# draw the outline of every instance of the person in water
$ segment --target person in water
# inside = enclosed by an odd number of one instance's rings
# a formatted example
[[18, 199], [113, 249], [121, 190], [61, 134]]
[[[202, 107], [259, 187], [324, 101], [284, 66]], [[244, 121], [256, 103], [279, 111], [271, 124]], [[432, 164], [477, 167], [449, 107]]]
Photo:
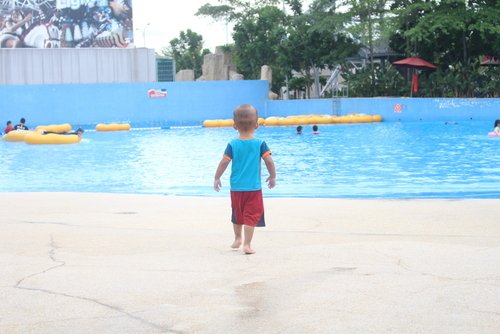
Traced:
[[29, 130], [28, 126], [25, 124], [26, 122], [25, 118], [21, 118], [19, 123], [14, 126], [14, 130]]
[[319, 129], [317, 125], [313, 125], [312, 130], [313, 130], [312, 134], [317, 134], [321, 133], [319, 131]]
[[497, 119], [494, 124], [494, 126], [493, 133], [494, 133], [498, 136], [500, 136], [500, 119]]
[[303, 127], [300, 125], [298, 127], [297, 125], [296, 132], [299, 136], [300, 135], [302, 134]]
[[45, 135], [47, 134], [51, 134], [68, 135], [77, 135], [81, 138], [83, 136], [84, 130], [80, 128], [78, 128], [78, 129], [74, 131], [64, 132], [59, 132], [47, 131], [43, 131], [42, 135], [43, 134]]
[[6, 128], [4, 130], [4, 134], [7, 134], [14, 129], [14, 128], [11, 121], [7, 121], [6, 126]]

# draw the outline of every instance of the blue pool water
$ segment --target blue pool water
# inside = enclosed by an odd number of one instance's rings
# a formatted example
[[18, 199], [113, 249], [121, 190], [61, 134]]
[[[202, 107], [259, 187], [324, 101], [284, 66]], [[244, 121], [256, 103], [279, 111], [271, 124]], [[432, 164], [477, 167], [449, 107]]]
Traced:
[[[312, 135], [310, 127], [306, 126], [303, 136], [296, 135], [294, 127], [258, 128], [257, 135], [266, 140], [272, 151], [278, 173], [277, 188], [265, 191], [265, 196], [287, 197], [390, 198], [500, 198], [500, 138], [491, 138], [486, 135], [491, 129], [492, 123], [471, 121], [448, 125], [443, 122], [382, 123], [320, 126], [321, 135]], [[213, 175], [228, 141], [237, 134], [233, 129], [173, 128], [110, 133], [86, 132], [83, 142], [73, 145], [52, 145], [33, 146], [22, 143], [0, 142], [2, 161], [0, 165], [0, 192], [19, 191], [61, 191], [220, 196], [227, 196], [229, 169], [223, 177], [223, 192], [215, 193], [212, 189]], [[263, 164], [263, 174], [267, 173]]]

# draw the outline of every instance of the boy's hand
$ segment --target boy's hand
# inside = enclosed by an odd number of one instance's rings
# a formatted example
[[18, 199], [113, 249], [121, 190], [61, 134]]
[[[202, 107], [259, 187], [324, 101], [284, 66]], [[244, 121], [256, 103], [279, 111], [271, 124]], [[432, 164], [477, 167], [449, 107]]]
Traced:
[[214, 179], [214, 190], [217, 192], [219, 192], [222, 185], [221, 186], [221, 182], [220, 179]]
[[275, 187], [276, 183], [276, 178], [268, 177], [266, 180], [267, 184], [268, 182], [268, 187], [271, 189]]

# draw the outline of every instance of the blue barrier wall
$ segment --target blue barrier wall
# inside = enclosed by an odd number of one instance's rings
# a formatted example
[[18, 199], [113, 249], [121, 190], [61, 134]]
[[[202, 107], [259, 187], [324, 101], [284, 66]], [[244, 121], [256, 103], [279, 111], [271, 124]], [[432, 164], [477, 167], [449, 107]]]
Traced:
[[[259, 111], [261, 117], [309, 114], [323, 114], [344, 115], [354, 113], [379, 114], [387, 121], [434, 121], [487, 120], [500, 119], [500, 99], [399, 98], [349, 98], [271, 101], [267, 99], [268, 82], [259, 80], [246, 80], [244, 81], [226, 81], [102, 84], [46, 85], [0, 85], [0, 111], [2, 122], [10, 120], [15, 124], [22, 117], [26, 117], [28, 125], [68, 123], [75, 125], [93, 126], [98, 123], [124, 122], [131, 123], [133, 127], [181, 125], [200, 125], [203, 120], [231, 118], [234, 107], [240, 104], [247, 103], [255, 105]], [[166, 92], [167, 96], [162, 98], [149, 98], [147, 91], [151, 89]]]
[[[157, 83], [97, 84], [58, 85], [6, 85], [0, 87], [0, 110], [2, 122], [10, 120], [15, 124], [24, 116], [29, 127], [42, 124], [70, 123], [74, 125], [94, 125], [98, 123], [125, 122], [137, 126], [196, 125], [200, 125], [204, 119], [232, 118], [232, 112], [235, 106], [245, 103], [252, 103], [260, 110], [264, 110], [268, 92], [268, 82], [259, 80], [253, 81], [239, 81], [174, 82]], [[166, 91], [167, 96], [163, 98], [148, 98], [149, 89]]]
[[355, 113], [372, 114], [381, 115], [385, 121], [417, 121], [421, 120], [432, 121], [488, 120], [500, 119], [500, 99], [436, 98], [340, 98], [336, 99], [306, 100], [268, 101], [266, 111], [268, 116], [280, 116], [306, 114], [322, 114], [345, 115]]

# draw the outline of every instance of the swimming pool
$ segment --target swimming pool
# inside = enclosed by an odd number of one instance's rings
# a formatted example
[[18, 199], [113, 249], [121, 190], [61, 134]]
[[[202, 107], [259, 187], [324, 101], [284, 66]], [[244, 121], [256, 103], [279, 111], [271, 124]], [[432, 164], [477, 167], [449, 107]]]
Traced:
[[[274, 197], [399, 198], [500, 198], [500, 138], [491, 138], [486, 135], [493, 125], [488, 122], [469, 121], [452, 124], [437, 122], [380, 123], [320, 126], [321, 135], [312, 135], [310, 126], [304, 127], [304, 135], [296, 135], [294, 127], [260, 127], [256, 135], [266, 140], [272, 151], [278, 173], [278, 184], [274, 190], [265, 190], [265, 196]], [[229, 128], [172, 128], [110, 133], [86, 132], [83, 142], [73, 145], [49, 145], [33, 146], [22, 143], [0, 142], [3, 157], [0, 166], [0, 191], [41, 192], [98, 192], [208, 196], [227, 196], [229, 169], [222, 179], [224, 190], [216, 194], [212, 189], [213, 175], [227, 143], [237, 133]]]

